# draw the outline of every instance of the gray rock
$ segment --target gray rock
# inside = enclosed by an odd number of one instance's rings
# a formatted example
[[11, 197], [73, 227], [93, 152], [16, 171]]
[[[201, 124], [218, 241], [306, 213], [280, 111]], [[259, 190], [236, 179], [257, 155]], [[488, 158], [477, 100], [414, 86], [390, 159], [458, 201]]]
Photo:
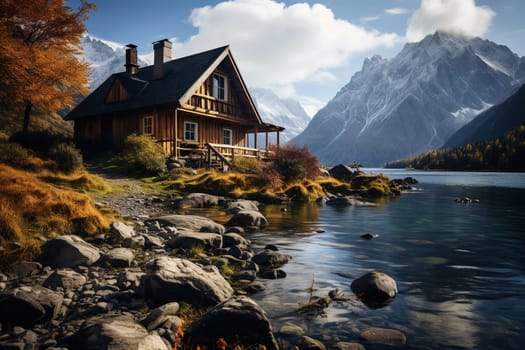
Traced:
[[155, 218], [161, 225], [170, 226], [174, 226], [177, 228], [185, 228], [189, 230], [204, 232], [208, 232], [222, 234], [225, 232], [224, 226], [217, 223], [207, 218], [199, 216], [191, 215], [169, 215]]
[[19, 290], [16, 290], [4, 293], [0, 293], [0, 314], [0, 324], [2, 324], [2, 329], [6, 329], [13, 326], [19, 326], [29, 328], [38, 323], [45, 317], [46, 312], [41, 304], [29, 293]]
[[139, 236], [135, 236], [128, 238], [126, 238], [122, 243], [122, 247], [133, 249], [142, 248], [144, 248], [146, 244], [146, 241], [144, 236], [138, 235]]
[[156, 259], [147, 266], [148, 272], [143, 278], [141, 284], [145, 298], [151, 302], [155, 306], [161, 305], [175, 301], [194, 303], [201, 305], [214, 305], [224, 301], [233, 296], [233, 290], [228, 282], [224, 279], [215, 266], [209, 266], [202, 268], [190, 261], [178, 258], [166, 257], [165, 256]]
[[302, 336], [300, 342], [300, 349], [303, 350], [326, 350], [326, 348], [324, 344], [320, 341], [307, 336]]
[[61, 269], [54, 272], [43, 282], [43, 286], [55, 290], [61, 288], [65, 290], [74, 290], [79, 289], [85, 284], [87, 280], [85, 276], [78, 273], [72, 270], [66, 269]]
[[45, 312], [45, 316], [39, 322], [46, 322], [55, 319], [58, 315], [61, 309], [64, 298], [62, 293], [57, 292], [50, 289], [39, 286], [32, 286], [28, 289], [32, 297], [43, 307]]
[[360, 338], [368, 342], [373, 343], [379, 343], [389, 345], [402, 345], [406, 343], [406, 336], [401, 332], [397, 330], [391, 329], [377, 328], [374, 327], [363, 330], [360, 334]]
[[279, 334], [284, 336], [287, 337], [297, 337], [304, 336], [305, 334], [305, 330], [301, 327], [295, 324], [289, 322], [285, 322], [279, 329]]
[[162, 240], [158, 237], [153, 235], [147, 234], [143, 234], [143, 235], [145, 242], [145, 247], [148, 249], [155, 248], [159, 248], [163, 247], [163, 245]]
[[362, 344], [354, 342], [338, 342], [332, 346], [338, 350], [365, 350], [365, 348]]
[[266, 279], [279, 279], [284, 278], [287, 276], [286, 272], [281, 269], [272, 269], [270, 270], [265, 270], [261, 271], [258, 275], [259, 278]]
[[198, 344], [207, 348], [214, 348], [217, 339], [222, 338], [229, 344], [237, 343], [243, 348], [249, 348], [252, 346], [263, 345], [269, 350], [277, 350], [278, 346], [272, 332], [272, 328], [265, 312], [251, 298], [244, 296], [238, 296], [216, 306], [191, 325], [185, 333], [184, 343], [189, 344], [190, 348]]
[[72, 340], [73, 344], [72, 348], [85, 349], [116, 350], [169, 350], [158, 334], [149, 334], [143, 326], [135, 322], [131, 316], [119, 315], [102, 315], [88, 319], [74, 336]]
[[241, 210], [232, 216], [225, 226], [231, 226], [252, 227], [263, 228], [268, 225], [268, 221], [259, 211], [251, 210]]
[[135, 258], [133, 253], [130, 249], [126, 248], [114, 248], [109, 251], [103, 256], [102, 261], [107, 264], [114, 267], [129, 267]]
[[133, 227], [126, 224], [122, 222], [112, 222], [110, 225], [110, 239], [114, 241], [119, 242], [132, 237], [135, 236], [135, 231]]
[[240, 235], [240, 234], [232, 232], [228, 232], [223, 235], [223, 247], [231, 247], [239, 245], [248, 246], [250, 242]]
[[219, 198], [218, 196], [202, 193], [192, 193], [185, 196], [178, 200], [174, 203], [176, 207], [181, 208], [207, 208], [217, 206], [219, 202]]
[[397, 294], [397, 286], [395, 280], [383, 273], [379, 272], [370, 272], [351, 282], [351, 288], [358, 298], [362, 300], [368, 307], [380, 307], [389, 303]]
[[65, 235], [47, 241], [42, 247], [41, 261], [45, 264], [57, 268], [71, 268], [80, 265], [89, 266], [96, 262], [100, 258], [100, 254], [97, 248], [86, 242], [79, 237], [74, 235]]
[[273, 269], [278, 268], [284, 265], [289, 262], [292, 258], [290, 255], [284, 254], [274, 251], [268, 250], [264, 250], [254, 256], [252, 260], [260, 266], [263, 267]]
[[221, 248], [223, 241], [222, 235], [214, 233], [199, 232], [195, 232], [183, 230], [180, 230], [175, 237], [166, 242], [166, 246], [173, 248], [185, 248], [190, 249], [196, 246], [202, 246], [206, 248]]
[[141, 278], [146, 274], [140, 271], [131, 271], [127, 270], [119, 273], [117, 277], [117, 284], [120, 289], [128, 289], [130, 288], [135, 289], [139, 287], [140, 285]]
[[17, 276], [19, 278], [23, 278], [29, 276], [38, 274], [42, 270], [42, 266], [39, 262], [19, 261], [21, 262], [16, 262], [8, 266], [5, 270], [6, 273]]
[[239, 212], [244, 210], [259, 211], [258, 205], [259, 204], [255, 202], [250, 200], [242, 199], [237, 199], [237, 200], [229, 202], [226, 205], [226, 211], [230, 214], [235, 214]]
[[179, 309], [179, 305], [177, 302], [173, 302], [158, 307], [154, 309], [143, 319], [139, 322], [149, 331], [157, 328], [167, 321], [169, 316], [176, 316]]
[[245, 231], [243, 227], [237, 226], [231, 226], [233, 227], [229, 227], [226, 229], [226, 233], [232, 233], [241, 234], [239, 235], [245, 234]]

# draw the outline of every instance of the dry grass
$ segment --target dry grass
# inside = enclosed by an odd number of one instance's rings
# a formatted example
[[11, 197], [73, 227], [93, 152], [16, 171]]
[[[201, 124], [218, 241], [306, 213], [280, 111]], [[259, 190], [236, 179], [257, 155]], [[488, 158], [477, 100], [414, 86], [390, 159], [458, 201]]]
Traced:
[[[108, 228], [107, 219], [97, 210], [89, 197], [66, 187], [61, 188], [42, 181], [53, 179], [63, 185], [68, 184], [72, 187], [87, 188], [91, 185], [91, 181], [96, 184], [97, 178], [87, 174], [76, 173], [75, 175], [57, 175], [33, 173], [13, 168], [4, 164], [0, 164], [0, 243], [6, 250], [0, 260], [0, 265], [14, 259], [29, 258], [38, 252], [39, 240], [63, 234], [94, 234]], [[8, 243], [17, 241], [16, 245]]]

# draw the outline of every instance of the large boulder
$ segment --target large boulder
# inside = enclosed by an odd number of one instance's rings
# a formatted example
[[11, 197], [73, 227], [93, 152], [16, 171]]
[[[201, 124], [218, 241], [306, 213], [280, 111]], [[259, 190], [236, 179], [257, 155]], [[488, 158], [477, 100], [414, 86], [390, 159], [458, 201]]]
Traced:
[[59, 269], [51, 274], [43, 283], [43, 287], [49, 288], [53, 290], [57, 290], [58, 288], [62, 288], [64, 290], [76, 290], [81, 288], [85, 284], [87, 280], [85, 276], [79, 273], [69, 269]]
[[218, 196], [202, 193], [191, 193], [175, 201], [174, 205], [179, 208], [207, 208], [219, 205], [220, 198]]
[[39, 322], [46, 322], [54, 319], [58, 316], [62, 306], [64, 298], [63, 294], [41, 286], [24, 287], [19, 288], [30, 293], [33, 298], [43, 307], [45, 312], [45, 316]]
[[20, 326], [25, 328], [29, 328], [35, 324], [39, 323], [45, 316], [46, 312], [43, 307], [30, 293], [19, 290], [15, 290], [0, 294], [0, 322], [3, 330], [15, 326]]
[[150, 221], [156, 221], [165, 226], [173, 226], [177, 228], [184, 228], [190, 230], [204, 232], [208, 232], [222, 234], [225, 232], [224, 226], [204, 217], [192, 215], [169, 215], [160, 217]]
[[95, 263], [100, 257], [100, 253], [98, 249], [77, 236], [73, 235], [65, 235], [47, 241], [43, 245], [40, 260], [45, 264], [55, 268], [72, 268], [80, 265], [89, 266]]
[[242, 199], [236, 199], [238, 200], [231, 201], [226, 204], [226, 209], [229, 214], [235, 214], [239, 212], [239, 211], [248, 210], [257, 211], [259, 210], [258, 205], [256, 202], [250, 200]]
[[397, 295], [397, 286], [395, 280], [386, 274], [379, 272], [370, 272], [351, 282], [351, 288], [358, 298], [362, 300], [365, 305], [372, 307], [380, 307], [385, 305], [392, 301], [392, 299]]
[[263, 228], [268, 225], [268, 221], [259, 211], [251, 210], [242, 210], [234, 214], [226, 224], [226, 226], [231, 226], [252, 227]]
[[271, 350], [279, 349], [272, 332], [272, 328], [265, 312], [251, 298], [244, 296], [238, 296], [218, 305], [208, 312], [202, 317], [191, 325], [185, 333], [184, 343], [188, 344], [188, 348], [194, 348], [198, 346], [209, 349], [216, 348], [217, 341], [222, 338], [228, 344], [239, 344], [241, 348], [257, 348], [258, 345], [264, 345], [266, 349]]
[[222, 248], [223, 239], [220, 234], [203, 232], [195, 232], [184, 230], [180, 230], [173, 238], [166, 242], [166, 246], [173, 248], [183, 248], [190, 249], [196, 246], [201, 246], [207, 248]]
[[158, 334], [153, 333], [149, 334], [147, 330], [130, 316], [122, 315], [102, 315], [87, 319], [72, 339], [72, 348], [79, 349], [121, 350], [169, 350], [169, 348]]
[[164, 256], [156, 259], [147, 265], [148, 273], [142, 278], [141, 285], [145, 297], [154, 307], [175, 301], [180, 301], [194, 304], [211, 306], [224, 301], [233, 296], [233, 289], [220, 273], [216, 266], [208, 266], [203, 268], [187, 260], [171, 257]]
[[252, 261], [260, 266], [267, 269], [275, 269], [280, 267], [284, 265], [289, 262], [293, 258], [289, 255], [280, 253], [275, 251], [269, 250], [265, 250], [253, 256]]

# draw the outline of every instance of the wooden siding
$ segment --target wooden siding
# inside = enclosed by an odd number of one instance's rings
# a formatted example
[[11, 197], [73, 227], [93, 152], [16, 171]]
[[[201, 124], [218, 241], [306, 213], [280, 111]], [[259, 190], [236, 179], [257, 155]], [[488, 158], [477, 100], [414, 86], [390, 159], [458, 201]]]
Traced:
[[122, 85], [118, 79], [115, 79], [111, 88], [107, 96], [106, 97], [106, 103], [112, 103], [121, 101], [125, 101], [129, 99], [129, 96], [127, 92]]

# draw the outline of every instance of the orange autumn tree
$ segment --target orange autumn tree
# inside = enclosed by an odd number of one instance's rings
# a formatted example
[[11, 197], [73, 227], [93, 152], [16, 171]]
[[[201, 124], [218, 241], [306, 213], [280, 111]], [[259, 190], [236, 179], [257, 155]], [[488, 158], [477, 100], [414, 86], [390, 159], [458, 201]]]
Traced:
[[84, 24], [90, 11], [96, 9], [94, 4], [81, 0], [77, 11], [65, 5], [63, 0], [0, 0], [0, 105], [19, 112], [23, 117], [23, 131], [27, 131], [30, 123], [31, 114], [33, 110], [43, 113], [52, 114], [64, 108], [70, 108], [74, 105], [76, 96], [87, 93], [89, 65], [79, 60], [78, 56], [81, 52], [81, 38], [86, 29]]

